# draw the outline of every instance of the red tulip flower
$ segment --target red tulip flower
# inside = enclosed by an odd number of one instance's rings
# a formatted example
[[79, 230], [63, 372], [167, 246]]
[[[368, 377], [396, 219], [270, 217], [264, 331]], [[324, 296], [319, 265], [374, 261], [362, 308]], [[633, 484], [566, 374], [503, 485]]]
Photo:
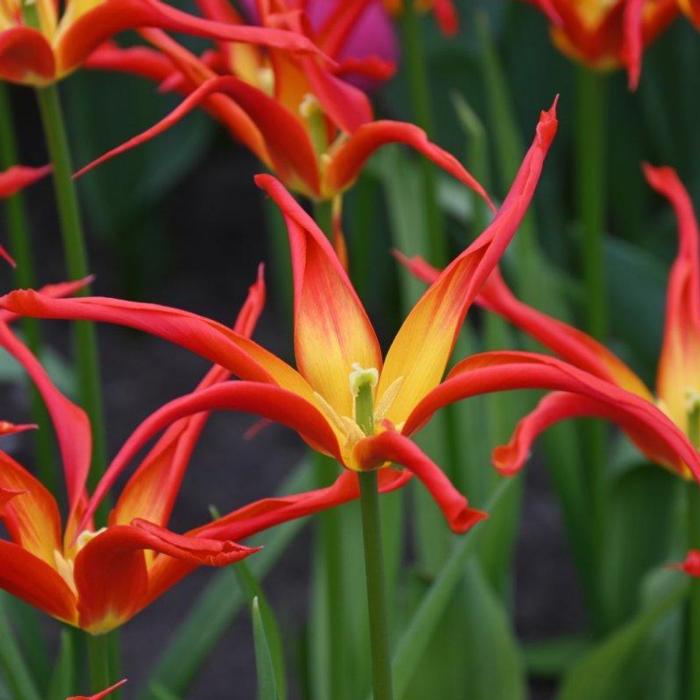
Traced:
[[4, 0], [0, 5], [0, 79], [39, 86], [49, 84], [61, 79], [80, 66], [94, 49], [111, 37], [125, 30], [143, 27], [155, 27], [222, 40], [256, 43], [281, 49], [306, 52], [317, 52], [312, 44], [302, 36], [277, 29], [225, 25], [192, 16], [157, 0], [99, 0], [87, 3], [71, 0], [62, 5], [49, 0], [33, 0], [27, 3], [20, 0]]
[[[550, 21], [552, 41], [564, 54], [595, 69], [606, 70], [623, 67], [627, 70], [630, 88], [635, 89], [640, 78], [643, 49], [668, 27], [678, 13], [678, 0], [528, 0], [545, 14]], [[679, 0], [686, 4], [695, 0]]]
[[[645, 165], [644, 172], [650, 185], [671, 202], [679, 222], [680, 250], [671, 270], [667, 294], [666, 319], [663, 346], [659, 364], [655, 395], [627, 365], [603, 345], [583, 332], [524, 304], [515, 297], [496, 269], [482, 291], [477, 303], [509, 321], [576, 368], [586, 372], [592, 385], [603, 382], [619, 395], [618, 406], [606, 405], [581, 395], [580, 389], [553, 393], [545, 397], [534, 411], [521, 421], [509, 445], [494, 450], [495, 465], [504, 473], [513, 473], [522, 467], [537, 436], [552, 424], [567, 418], [589, 416], [602, 418], [616, 422], [650, 460], [670, 469], [684, 478], [700, 476], [688, 459], [688, 448], [694, 453], [700, 446], [700, 271], [698, 226], [690, 198], [674, 170], [666, 167], [657, 168]], [[406, 262], [419, 277], [430, 283], [438, 273], [419, 259]], [[645, 428], [630, 417], [628, 408], [641, 402], [650, 421]]]
[[[161, 31], [141, 32], [158, 50], [141, 47], [121, 50], [113, 45], [103, 47], [91, 57], [90, 66], [136, 73], [161, 82], [161, 86], [179, 90], [189, 96], [161, 122], [82, 169], [82, 173], [107, 159], [136, 146], [165, 131], [200, 104], [250, 150], [291, 189], [319, 201], [334, 198], [354, 183], [368, 157], [384, 144], [396, 141], [410, 145], [486, 198], [483, 188], [456, 160], [428, 140], [424, 132], [413, 124], [374, 119], [371, 105], [365, 93], [344, 79], [346, 73], [377, 79], [387, 75], [387, 63], [371, 57], [328, 65], [313, 57], [270, 49], [226, 43], [198, 58]], [[260, 2], [259, 9], [261, 27], [282, 27], [314, 42], [319, 49], [335, 59], [367, 1], [339, 2], [333, 14], [319, 30], [315, 30], [302, 11], [291, 11], [292, 3], [273, 3], [286, 11], [272, 11]], [[200, 0], [200, 5], [207, 16], [237, 28], [243, 20], [226, 0]]]

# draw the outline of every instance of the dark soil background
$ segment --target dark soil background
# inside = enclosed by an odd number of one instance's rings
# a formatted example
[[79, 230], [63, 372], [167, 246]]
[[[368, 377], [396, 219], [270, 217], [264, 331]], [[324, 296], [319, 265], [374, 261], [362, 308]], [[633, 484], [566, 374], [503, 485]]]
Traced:
[[[220, 140], [213, 142], [205, 157], [167, 197], [160, 208], [162, 229], [167, 232], [159, 248], [142, 241], [149, 255], [139, 283], [141, 299], [185, 308], [228, 323], [232, 321], [256, 272], [257, 263], [268, 259], [260, 194], [251, 183], [257, 164], [246, 152]], [[272, 425], [254, 440], [244, 440], [241, 435], [254, 419], [227, 413], [213, 418], [197, 449], [171, 525], [178, 532], [207, 520], [209, 503], [225, 512], [254, 499], [271, 495], [304, 453], [300, 442], [289, 432]], [[561, 518], [543, 470], [534, 463], [526, 473], [526, 494], [515, 569], [515, 619], [519, 636], [527, 641], [573, 632], [583, 627], [583, 609], [563, 533]], [[111, 455], [145, 416], [166, 401], [191, 390], [208, 368], [204, 361], [154, 338], [103, 325], [99, 330], [106, 411]], [[162, 651], [163, 645], [211, 574], [203, 570], [190, 577], [124, 627], [122, 634], [126, 673], [134, 690]], [[255, 697], [255, 669], [248, 616], [240, 615], [214, 654], [189, 697], [193, 700]], [[305, 529], [263, 584], [284, 629], [300, 632], [305, 617], [309, 576], [310, 528]], [[26, 193], [42, 283], [62, 279], [62, 260], [50, 183], [45, 181]], [[119, 241], [102, 239], [90, 236], [90, 256], [96, 277], [96, 294], [128, 296], [128, 286], [120, 272], [125, 257]], [[290, 326], [276, 299], [274, 284], [268, 284], [268, 305], [255, 338], [275, 352], [290, 357]], [[23, 157], [30, 163], [41, 162], [40, 138], [30, 94], [18, 90], [14, 96], [22, 123]], [[27, 408], [24, 388], [4, 386], [3, 419], [19, 420]], [[49, 322], [43, 325], [53, 344], [64, 356], [68, 349], [67, 323]], [[531, 697], [538, 700], [554, 697], [550, 684], [533, 681]], [[23, 437], [11, 443], [23, 456], [32, 439]], [[3, 290], [13, 285], [9, 273], [2, 271]]]

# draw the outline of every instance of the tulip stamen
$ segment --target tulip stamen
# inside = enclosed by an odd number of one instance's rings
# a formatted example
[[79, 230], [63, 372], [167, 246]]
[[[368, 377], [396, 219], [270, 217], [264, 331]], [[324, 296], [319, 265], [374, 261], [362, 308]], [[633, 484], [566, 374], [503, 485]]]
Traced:
[[691, 442], [696, 448], [700, 447], [700, 392], [688, 387], [685, 391], [685, 399], [687, 422], [687, 433]]
[[317, 154], [323, 154], [327, 149], [328, 144], [326, 120], [321, 104], [313, 94], [309, 93], [304, 95], [299, 106], [299, 113], [306, 124], [313, 147]]

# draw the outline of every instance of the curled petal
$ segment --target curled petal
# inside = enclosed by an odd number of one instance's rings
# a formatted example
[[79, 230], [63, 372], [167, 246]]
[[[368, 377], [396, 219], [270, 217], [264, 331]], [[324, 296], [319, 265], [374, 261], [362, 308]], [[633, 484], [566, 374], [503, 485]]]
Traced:
[[279, 181], [268, 175], [258, 175], [255, 182], [270, 195], [282, 211], [287, 227], [292, 258], [295, 302], [295, 352], [297, 364], [301, 372], [318, 393], [322, 395], [341, 416], [353, 416], [353, 398], [348, 385], [348, 379], [356, 362], [365, 368], [381, 369], [382, 359], [378, 341], [364, 308], [332, 246], [313, 220], [287, 191]]
[[119, 475], [141, 449], [152, 437], [175, 421], [203, 412], [218, 410], [245, 411], [267, 418], [287, 426], [296, 431], [310, 443], [339, 459], [340, 455], [337, 439], [326, 420], [313, 405], [297, 395], [273, 385], [254, 382], [238, 381], [219, 383], [172, 401], [160, 408], [143, 422], [124, 444], [99, 483], [90, 501], [85, 518], [89, 517]]
[[[343, 470], [337, 480], [330, 486], [325, 488], [288, 496], [263, 499], [247, 505], [207, 525], [192, 531], [187, 534], [216, 539], [227, 539], [238, 541], [259, 533], [277, 525], [324, 511], [355, 499], [359, 498], [359, 485], [357, 473]], [[164, 591], [189, 573], [193, 568], [183, 562], [165, 558], [158, 558], [152, 567], [150, 579], [151, 584], [149, 600], [155, 599]], [[390, 468], [384, 468], [379, 471], [379, 489], [381, 493], [386, 493], [402, 487], [413, 477], [409, 471], [400, 471]]]
[[297, 52], [323, 56], [316, 46], [306, 37], [298, 33], [247, 25], [234, 25], [207, 20], [188, 14], [157, 0], [110, 0], [94, 7], [70, 23], [61, 35], [56, 51], [59, 65], [59, 73], [63, 74], [72, 70], [83, 62], [91, 52], [103, 42], [121, 31], [143, 27], [154, 27], [214, 39], [254, 44]]
[[[163, 527], [168, 521], [194, 448], [209, 417], [209, 413], [198, 413], [171, 424], [122, 490], [110, 518], [111, 524], [130, 524], [134, 518], [141, 518]], [[246, 336], [251, 336], [265, 302], [265, 289], [262, 265], [260, 265], [257, 283], [250, 287], [249, 293], [235, 323], [235, 329]], [[196, 388], [199, 391], [229, 379], [230, 373], [222, 367], [214, 366]]]
[[[287, 181], [297, 182], [313, 195], [319, 191], [319, 177], [316, 156], [307, 132], [300, 120], [277, 101], [256, 88], [232, 76], [208, 79], [198, 87], [179, 105], [163, 119], [145, 131], [111, 150], [82, 168], [76, 174], [77, 178], [108, 160], [149, 140], [169, 129], [201, 104], [217, 96], [227, 95], [232, 98], [237, 106], [242, 109], [264, 138], [266, 148], [262, 151], [254, 148], [252, 142], [245, 141], [265, 161], [268, 153], [276, 172]], [[218, 116], [221, 110], [215, 104], [212, 108]], [[237, 134], [241, 130], [236, 126]], [[224, 123], [231, 123], [227, 118]]]
[[666, 467], [686, 478], [691, 474], [679, 458], [677, 451], [671, 447], [665, 437], [661, 440], [659, 428], [649, 429], [649, 421], [635, 414], [621, 411], [614, 405], [581, 395], [559, 392], [555, 392], [542, 399], [535, 409], [519, 422], [508, 444], [496, 447], [492, 454], [492, 460], [498, 471], [504, 475], [511, 475], [518, 472], [529, 458], [532, 445], [539, 435], [552, 425], [567, 419], [586, 417], [599, 418], [616, 423], [651, 461]]
[[404, 434], [411, 434], [422, 427], [438, 409], [445, 405], [479, 394], [516, 389], [541, 389], [565, 392], [578, 395], [605, 405], [611, 418], [636, 441], [646, 432], [645, 445], [653, 445], [656, 458], [658, 446], [663, 446], [664, 454], [673, 457], [667, 463], [678, 471], [683, 473], [686, 467], [700, 480], [700, 456], [688, 439], [670, 419], [652, 403], [553, 357], [523, 352], [489, 352], [475, 355], [457, 364], [445, 381], [428, 394], [410, 415], [403, 430]]
[[462, 323], [473, 300], [497, 263], [515, 234], [533, 195], [549, 148], [556, 132], [556, 104], [548, 111], [541, 114], [534, 141], [523, 161], [509, 193], [491, 224], [472, 244], [446, 267], [413, 308], [400, 329], [388, 352], [377, 391], [380, 402], [385, 392], [400, 381], [400, 389], [386, 415], [396, 425], [402, 424], [412, 409], [441, 379]]
[[175, 558], [194, 566], [225, 566], [248, 556], [258, 550], [227, 541], [222, 541], [178, 535], [148, 522], [137, 520], [130, 526], [113, 526], [98, 534], [81, 549], [75, 560], [74, 578], [79, 600], [80, 627], [94, 634], [103, 633], [125, 622], [144, 606], [149, 585], [148, 578], [148, 567], [145, 550]]
[[114, 691], [125, 684], [128, 679], [124, 679], [104, 690], [96, 694], [89, 696], [71, 696], [65, 700], [103, 700], [108, 696]]
[[139, 303], [110, 298], [86, 297], [71, 299], [54, 299], [31, 290], [17, 290], [0, 298], [0, 308], [25, 316], [113, 323], [143, 331], [184, 347], [216, 364], [226, 367], [235, 376], [254, 381], [274, 382], [314, 402], [313, 393], [307, 382], [291, 367], [253, 341], [217, 322], [179, 309], [152, 304]]
[[4, 171], [0, 172], [0, 198], [10, 197], [26, 187], [43, 178], [51, 172], [53, 166], [49, 165], [38, 167], [31, 167], [19, 165], [15, 165]]
[[[91, 284], [94, 278], [93, 276], [89, 276], [80, 280], [46, 285], [39, 290], [39, 294], [52, 297], [59, 297], [70, 296], [87, 287]], [[0, 309], [0, 322], [9, 323], [18, 319], [19, 315], [5, 310]]]
[[59, 573], [51, 566], [19, 545], [0, 539], [0, 588], [52, 616], [72, 624], [76, 621], [76, 603], [75, 596]]
[[103, 44], [90, 54], [84, 63], [84, 67], [97, 70], [107, 70], [126, 73], [132, 75], [137, 75], [160, 83], [169, 79], [173, 74], [173, 65], [167, 56], [156, 50], [143, 46], [136, 46], [123, 48], [110, 41]]
[[31, 82], [42, 83], [52, 80], [55, 76], [55, 66], [54, 55], [51, 47], [44, 36], [36, 29], [24, 26], [6, 28], [0, 31], [0, 78], [13, 82]]
[[357, 443], [354, 454], [359, 464], [366, 470], [380, 467], [387, 462], [391, 462], [402, 465], [411, 472], [424, 484], [443, 513], [451, 529], [457, 533], [464, 533], [481, 520], [487, 517], [486, 513], [469, 507], [467, 499], [458, 492], [441, 469], [421, 451], [415, 443], [390, 427], [378, 435], [366, 438]]
[[388, 143], [403, 143], [414, 149], [456, 178], [479, 195], [493, 208], [491, 201], [481, 184], [451, 155], [429, 140], [425, 132], [415, 125], [396, 121], [378, 120], [360, 126], [338, 147], [333, 151], [326, 172], [327, 188], [330, 193], [337, 193], [349, 187], [356, 179], [364, 164], [375, 151]]
[[84, 411], [64, 396], [53, 383], [41, 364], [26, 346], [16, 337], [5, 323], [0, 321], [0, 345], [22, 365], [36, 386], [47, 407], [57, 436], [62, 458], [71, 513], [79, 507], [85, 496], [85, 485], [91, 461], [92, 439], [89, 421]]
[[[507, 286], [497, 267], [491, 274], [476, 300], [477, 304], [497, 314], [528, 334], [560, 357], [582, 369], [651, 401], [654, 397], [638, 376], [623, 362], [603, 345], [578, 329], [537, 310], [518, 300]], [[408, 258], [400, 253], [395, 253], [397, 259], [419, 279], [432, 284], [440, 272], [419, 257]]]
[[655, 190], [667, 198], [673, 206], [678, 221], [679, 239], [679, 251], [671, 269], [667, 291], [666, 314], [663, 343], [658, 369], [657, 384], [658, 395], [677, 424], [683, 427], [687, 427], [686, 390], [700, 388], [700, 249], [698, 224], [690, 197], [674, 170], [670, 168], [645, 165], [644, 172], [648, 182]]
[[358, 77], [367, 79], [373, 82], [383, 82], [388, 80], [395, 75], [397, 68], [395, 63], [381, 58], [377, 56], [371, 56], [363, 58], [355, 58], [351, 57], [343, 59], [339, 64], [335, 74], [344, 78]]

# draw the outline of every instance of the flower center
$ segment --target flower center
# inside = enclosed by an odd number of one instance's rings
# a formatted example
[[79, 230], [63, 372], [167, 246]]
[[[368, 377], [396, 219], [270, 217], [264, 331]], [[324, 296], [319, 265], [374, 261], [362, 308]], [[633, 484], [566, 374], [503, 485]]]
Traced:
[[75, 559], [80, 551], [93, 539], [97, 536], [106, 531], [105, 526], [96, 531], [86, 530], [80, 533], [76, 539], [76, 545], [74, 555], [66, 557], [63, 553], [58, 550], [54, 550], [54, 558], [57, 570], [71, 590], [77, 597], [77, 588], [75, 584], [74, 573], [74, 567]]
[[691, 388], [686, 388], [685, 393], [685, 402], [687, 421], [687, 434], [691, 442], [696, 448], [700, 447], [700, 392]]

